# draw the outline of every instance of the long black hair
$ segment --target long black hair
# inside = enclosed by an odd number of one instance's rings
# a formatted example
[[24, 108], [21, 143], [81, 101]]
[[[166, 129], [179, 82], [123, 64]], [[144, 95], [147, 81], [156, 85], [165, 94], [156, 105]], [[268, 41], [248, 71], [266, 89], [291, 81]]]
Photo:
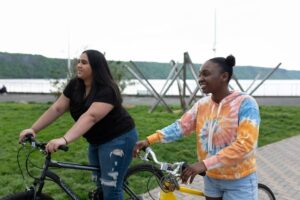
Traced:
[[[114, 81], [107, 62], [103, 54], [100, 52], [96, 50], [86, 50], [81, 53], [83, 54], [84, 52], [87, 56], [92, 70], [93, 81], [92, 79], [92, 85], [90, 93], [87, 98], [87, 104], [90, 105], [99, 87], [104, 86], [108, 86], [114, 91], [116, 99], [115, 100], [114, 106], [118, 106], [122, 104], [122, 99], [120, 91], [118, 86], [115, 81]], [[81, 94], [78, 94], [79, 99], [77, 99], [81, 102], [83, 101], [84, 97], [85, 90], [84, 83], [81, 79], [76, 78], [74, 79], [77, 79], [77, 87], [75, 92], [79, 92]]]
[[235, 57], [232, 55], [227, 56], [226, 58], [222, 57], [216, 57], [209, 60], [210, 61], [214, 63], [218, 64], [222, 72], [228, 72], [229, 76], [228, 81], [229, 82], [232, 76], [233, 72], [233, 67], [234, 67], [236, 62], [235, 61]]

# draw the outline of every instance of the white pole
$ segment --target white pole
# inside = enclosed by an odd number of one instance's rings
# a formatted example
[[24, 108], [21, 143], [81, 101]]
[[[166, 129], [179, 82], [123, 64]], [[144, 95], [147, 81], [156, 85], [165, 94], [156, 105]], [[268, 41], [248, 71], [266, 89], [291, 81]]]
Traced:
[[217, 52], [216, 45], [217, 41], [216, 40], [217, 35], [216, 34], [217, 25], [216, 24], [216, 19], [217, 21], [216, 17], [217, 13], [216, 15], [216, 9], [215, 7], [214, 14], [214, 40], [213, 47], [214, 57], [216, 57], [216, 50]]

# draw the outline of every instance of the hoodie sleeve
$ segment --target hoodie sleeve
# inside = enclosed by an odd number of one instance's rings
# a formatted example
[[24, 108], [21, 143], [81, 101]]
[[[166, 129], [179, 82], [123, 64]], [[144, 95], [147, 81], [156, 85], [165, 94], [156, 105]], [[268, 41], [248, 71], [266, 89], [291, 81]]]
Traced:
[[158, 130], [153, 134], [147, 137], [148, 142], [151, 144], [158, 142], [166, 143], [171, 142], [177, 140], [194, 132], [196, 127], [196, 119], [198, 104], [197, 102], [193, 107], [184, 114], [181, 118], [170, 125], [160, 130]]
[[225, 165], [230, 166], [234, 165], [248, 157], [253, 154], [257, 146], [258, 136], [259, 132], [260, 118], [259, 109], [257, 104], [255, 100], [251, 97], [245, 99], [242, 103], [240, 107], [239, 114], [239, 124], [237, 130], [237, 137], [235, 141], [230, 145], [226, 147], [219, 151], [216, 155], [204, 160], [204, 162], [208, 170], [216, 168]]

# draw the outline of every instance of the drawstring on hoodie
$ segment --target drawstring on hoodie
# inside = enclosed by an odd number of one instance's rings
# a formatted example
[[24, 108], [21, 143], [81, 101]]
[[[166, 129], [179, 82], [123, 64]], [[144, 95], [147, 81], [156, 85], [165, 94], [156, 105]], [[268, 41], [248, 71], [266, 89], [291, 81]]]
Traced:
[[[214, 134], [217, 123], [217, 121], [212, 118], [209, 125], [208, 142], [208, 151], [211, 151], [213, 148], [213, 143], [212, 145], [213, 138], [213, 134]], [[218, 119], [221, 109], [223, 105], [223, 101], [222, 100], [218, 107], [217, 112], [216, 119]], [[211, 111], [212, 115], [213, 115], [215, 107], [215, 104], [213, 104]]]

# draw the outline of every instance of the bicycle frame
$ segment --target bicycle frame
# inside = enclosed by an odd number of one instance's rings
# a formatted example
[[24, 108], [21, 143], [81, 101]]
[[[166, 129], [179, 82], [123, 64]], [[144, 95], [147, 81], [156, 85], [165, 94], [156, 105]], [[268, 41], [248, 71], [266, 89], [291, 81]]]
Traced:
[[[35, 196], [37, 195], [36, 194], [40, 194], [43, 188], [44, 184], [45, 177], [47, 177], [54, 181], [56, 184], [60, 186], [71, 199], [76, 200], [80, 200], [80, 198], [76, 196], [76, 195], [67, 185], [58, 175], [48, 169], [50, 168], [54, 168], [73, 169], [77, 170], [94, 171], [99, 171], [100, 169], [99, 167], [90, 165], [84, 165], [76, 163], [55, 161], [51, 160], [51, 154], [47, 154], [43, 171], [41, 176], [38, 182], [35, 182], [35, 186], [39, 185], [38, 189], [37, 190], [35, 189]], [[133, 197], [137, 199], [139, 198], [127, 187], [125, 183], [123, 186], [124, 191], [125, 191]]]
[[47, 154], [44, 165], [41, 175], [39, 179], [34, 181], [34, 188], [35, 196], [41, 193], [44, 186], [46, 176], [47, 177], [51, 179], [51, 180], [61, 187], [70, 198], [74, 200], [79, 200], [79, 198], [56, 173], [52, 172], [49, 168], [55, 168], [72, 169], [79, 170], [92, 171], [96, 171], [101, 170], [96, 166], [77, 164], [78, 163], [60, 162], [51, 160], [51, 154]]
[[[181, 186], [180, 186], [178, 190], [176, 190], [182, 193], [185, 193], [196, 196], [200, 196], [204, 197], [204, 193], [202, 191], [198, 190], [185, 187]], [[173, 193], [175, 192], [165, 192], [161, 190], [160, 193], [160, 200], [177, 200], [177, 198], [175, 194]]]
[[[45, 148], [46, 143], [40, 143], [36, 141], [33, 137], [29, 135], [26, 137], [26, 141], [30, 142], [32, 147], [36, 149], [40, 149], [46, 156], [45, 157], [44, 165], [40, 176], [39, 178], [32, 177], [34, 178], [33, 186], [29, 188], [27, 188], [28, 191], [32, 190], [34, 194], [34, 198], [35, 200], [37, 196], [41, 194], [45, 183], [46, 177], [48, 178], [58, 185], [71, 199], [75, 200], [79, 200], [79, 198], [67, 185], [58, 175], [49, 169], [50, 168], [57, 168], [70, 169], [90, 171], [98, 171], [101, 169], [97, 166], [89, 165], [84, 165], [76, 163], [66, 162], [62, 162], [51, 160], [51, 153], [46, 153]], [[138, 199], [128, 186], [125, 183], [123, 186], [123, 190], [127, 193], [129, 194], [136, 199]], [[59, 149], [66, 151], [68, 150], [68, 147], [63, 145], [64, 146], [59, 147]], [[29, 158], [29, 153], [27, 156], [26, 164]], [[25, 140], [24, 142], [23, 144], [25, 144]]]

